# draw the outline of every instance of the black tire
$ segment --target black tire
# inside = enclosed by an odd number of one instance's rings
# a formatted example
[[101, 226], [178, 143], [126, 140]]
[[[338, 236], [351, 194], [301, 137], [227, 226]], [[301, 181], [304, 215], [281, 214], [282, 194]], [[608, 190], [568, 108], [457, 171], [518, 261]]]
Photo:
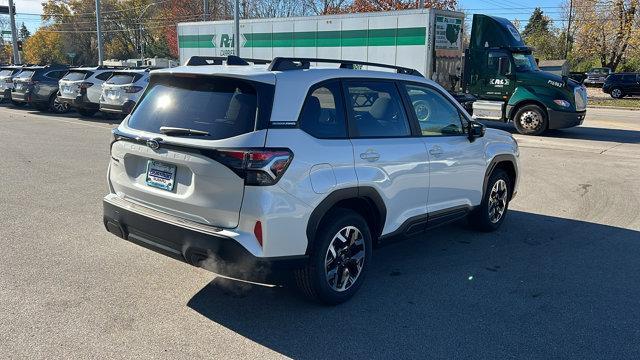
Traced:
[[70, 108], [71, 107], [67, 104], [59, 101], [56, 95], [57, 94], [53, 94], [49, 100], [49, 102], [48, 107], [50, 111], [56, 114], [63, 114], [69, 112]]
[[[335, 305], [346, 301], [354, 295], [362, 284], [370, 263], [372, 244], [372, 238], [368, 225], [363, 217], [351, 210], [338, 208], [328, 213], [322, 222], [310, 251], [308, 263], [304, 268], [296, 271], [295, 276], [297, 285], [304, 295], [313, 300], [329, 305]], [[356, 246], [357, 241], [350, 242], [354, 248], [348, 249], [343, 254], [349, 254], [352, 249], [363, 251], [364, 257], [360, 271], [351, 285], [340, 291], [335, 289], [328, 278], [326, 267], [327, 259], [330, 255], [329, 247], [339, 232], [345, 231], [349, 227], [355, 227], [360, 233], [364, 250], [360, 246]], [[356, 260], [350, 258], [346, 260], [338, 255], [329, 263], [336, 264], [336, 274], [340, 273], [344, 274], [344, 269], [354, 268]], [[347, 283], [348, 280], [339, 283], [339, 277], [335, 278], [336, 285]], [[334, 247], [338, 254], [343, 253]], [[350, 275], [346, 278], [351, 279]]]
[[24, 102], [20, 102], [13, 100], [11, 100], [11, 104], [16, 107], [23, 107], [27, 105], [28, 104]]
[[[484, 191], [483, 198], [480, 206], [473, 210], [469, 217], [470, 224], [475, 228], [482, 231], [489, 232], [498, 229], [503, 222], [507, 214], [510, 197], [512, 191], [513, 181], [503, 169], [495, 169], [487, 182], [486, 188]], [[491, 199], [494, 192], [494, 188], [499, 181], [503, 181], [506, 186], [504, 190], [505, 202], [503, 210], [500, 216], [497, 220], [492, 217], [491, 206]]]
[[611, 89], [611, 93], [610, 94], [612, 98], [617, 99], [622, 99], [625, 95], [621, 88], [617, 88], [619, 87], [615, 87]]
[[536, 105], [526, 105], [518, 109], [513, 120], [516, 129], [520, 134], [529, 135], [540, 135], [548, 129], [548, 121], [546, 112], [543, 109]]
[[86, 109], [81, 108], [77, 109], [77, 111], [81, 116], [86, 117], [90, 117], [94, 116], [97, 111], [96, 109]]

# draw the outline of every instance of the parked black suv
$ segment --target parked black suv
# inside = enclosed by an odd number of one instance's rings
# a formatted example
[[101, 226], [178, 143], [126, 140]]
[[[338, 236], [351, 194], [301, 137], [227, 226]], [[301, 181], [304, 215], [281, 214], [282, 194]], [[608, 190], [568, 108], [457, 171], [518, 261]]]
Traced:
[[58, 82], [68, 71], [68, 67], [61, 65], [48, 65], [46, 66], [37, 66], [25, 67], [14, 79], [14, 85], [11, 95], [12, 100], [19, 103], [29, 103], [38, 110], [43, 111], [49, 110], [58, 113], [63, 113], [69, 111], [69, 106], [58, 101], [56, 96], [59, 89]]
[[604, 92], [610, 94], [614, 98], [618, 99], [628, 95], [640, 95], [640, 73], [615, 73], [608, 76], [602, 88]]

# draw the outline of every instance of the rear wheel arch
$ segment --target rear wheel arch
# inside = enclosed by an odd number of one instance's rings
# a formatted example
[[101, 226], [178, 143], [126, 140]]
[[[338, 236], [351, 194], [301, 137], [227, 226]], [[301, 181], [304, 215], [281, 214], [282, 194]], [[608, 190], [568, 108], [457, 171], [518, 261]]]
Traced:
[[364, 218], [368, 225], [375, 241], [381, 235], [386, 219], [386, 207], [382, 198], [373, 187], [364, 187], [355, 187], [339, 189], [328, 195], [313, 211], [307, 224], [306, 234], [308, 241], [306, 254], [308, 255], [313, 246], [314, 238], [324, 219], [335, 209], [345, 209], [356, 212]]

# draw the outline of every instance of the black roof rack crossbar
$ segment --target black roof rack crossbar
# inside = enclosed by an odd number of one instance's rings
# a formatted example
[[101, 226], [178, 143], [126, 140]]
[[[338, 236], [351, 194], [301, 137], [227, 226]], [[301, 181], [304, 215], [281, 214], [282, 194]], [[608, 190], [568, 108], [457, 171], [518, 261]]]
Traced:
[[234, 55], [230, 55], [226, 57], [210, 56], [194, 56], [190, 57], [185, 65], [188, 66], [220, 65], [224, 63], [228, 65], [250, 65], [250, 63], [259, 64], [267, 64], [271, 62], [270, 60], [243, 58]]
[[269, 67], [269, 71], [281, 71], [307, 69], [309, 68], [311, 62], [339, 64], [341, 69], [355, 69], [355, 66], [370, 66], [382, 68], [387, 68], [396, 70], [397, 73], [423, 77], [423, 75], [418, 71], [414, 69], [398, 66], [386, 64], [368, 62], [352, 60], [331, 59], [313, 58], [278, 57], [276, 57], [271, 63]]

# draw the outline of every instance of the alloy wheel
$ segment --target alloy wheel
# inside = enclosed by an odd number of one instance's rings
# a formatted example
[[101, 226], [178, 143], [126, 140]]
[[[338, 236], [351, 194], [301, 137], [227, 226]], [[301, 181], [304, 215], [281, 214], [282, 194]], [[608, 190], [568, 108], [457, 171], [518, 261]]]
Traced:
[[508, 194], [506, 180], [500, 179], [495, 182], [489, 195], [489, 202], [488, 206], [489, 216], [489, 220], [494, 224], [500, 221], [504, 214], [506, 210], [507, 204], [507, 198]]
[[522, 128], [529, 130], [536, 130], [542, 125], [543, 121], [541, 115], [535, 111], [530, 110], [521, 114], [520, 121]]
[[336, 233], [329, 244], [325, 258], [325, 270], [326, 280], [329, 285], [334, 291], [341, 292], [348, 290], [356, 281], [362, 272], [365, 259], [365, 243], [364, 238], [360, 230], [353, 226], [346, 226]]
[[53, 110], [57, 113], [62, 113], [66, 112], [67, 108], [67, 106], [56, 98], [53, 102], [53, 106], [52, 104]]

